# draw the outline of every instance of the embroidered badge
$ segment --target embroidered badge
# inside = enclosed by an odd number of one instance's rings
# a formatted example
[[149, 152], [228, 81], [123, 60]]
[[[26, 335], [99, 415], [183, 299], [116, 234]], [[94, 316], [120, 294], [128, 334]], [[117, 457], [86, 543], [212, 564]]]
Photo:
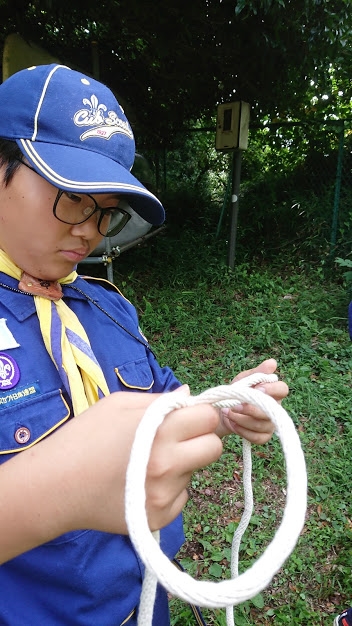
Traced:
[[86, 126], [91, 128], [82, 133], [80, 137], [82, 141], [91, 137], [100, 137], [108, 140], [113, 134], [120, 133], [125, 134], [128, 138], [133, 139], [133, 134], [130, 126], [128, 122], [119, 118], [115, 111], [107, 111], [106, 104], [98, 104], [98, 98], [93, 94], [90, 99], [84, 98], [82, 103], [89, 108], [77, 111], [73, 118], [74, 122], [77, 126]]
[[19, 345], [11, 332], [8, 328], [6, 323], [8, 319], [0, 318], [0, 350], [4, 350], [19, 347]]
[[17, 386], [16, 390], [8, 393], [0, 393], [0, 413], [2, 408], [6, 408], [10, 405], [17, 404], [21, 402], [26, 401], [31, 398], [34, 398], [40, 394], [40, 388], [38, 383], [34, 383], [18, 388]]
[[20, 378], [20, 370], [15, 360], [10, 356], [4, 353], [0, 352], [0, 390], [5, 390], [13, 388], [18, 382]]

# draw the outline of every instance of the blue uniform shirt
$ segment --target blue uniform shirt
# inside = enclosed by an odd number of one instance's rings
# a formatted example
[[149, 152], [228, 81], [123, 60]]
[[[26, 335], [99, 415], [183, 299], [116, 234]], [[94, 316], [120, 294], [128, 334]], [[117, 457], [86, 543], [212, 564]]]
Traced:
[[[142, 581], [143, 566], [135, 553], [128, 537], [84, 529], [63, 535], [0, 566], [0, 626], [119, 626], [123, 624], [135, 626]], [[48, 436], [72, 417], [72, 406], [69, 398], [62, 388], [61, 379], [43, 343], [33, 297], [18, 291], [16, 280], [0, 272], [0, 463]], [[170, 369], [160, 367], [139, 329], [137, 315], [133, 306], [108, 283], [104, 286], [96, 279], [87, 280], [78, 277], [72, 285], [63, 286], [64, 301], [77, 315], [85, 329], [96, 357], [102, 368], [110, 391], [140, 390], [149, 393], [175, 390], [180, 384]], [[161, 546], [170, 558], [174, 557], [183, 541], [181, 516], [161, 532]], [[169, 618], [166, 592], [159, 588], [153, 619], [153, 626], [169, 626]]]

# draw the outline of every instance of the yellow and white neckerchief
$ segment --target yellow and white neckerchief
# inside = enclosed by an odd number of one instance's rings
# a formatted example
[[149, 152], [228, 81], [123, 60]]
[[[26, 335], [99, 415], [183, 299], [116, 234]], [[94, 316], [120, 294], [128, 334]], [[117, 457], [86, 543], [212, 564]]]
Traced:
[[[59, 373], [63, 383], [72, 400], [74, 415], [80, 414], [100, 398], [109, 395], [109, 390], [102, 370], [91, 348], [89, 340], [84, 328], [75, 313], [66, 305], [62, 299], [53, 300], [41, 295], [33, 294], [34, 300], [38, 317], [43, 340], [46, 348]], [[0, 271], [20, 281], [23, 273], [21, 269], [15, 265], [5, 252], [0, 249]], [[74, 281], [78, 274], [74, 271], [66, 277], [59, 279], [58, 284], [68, 284]]]

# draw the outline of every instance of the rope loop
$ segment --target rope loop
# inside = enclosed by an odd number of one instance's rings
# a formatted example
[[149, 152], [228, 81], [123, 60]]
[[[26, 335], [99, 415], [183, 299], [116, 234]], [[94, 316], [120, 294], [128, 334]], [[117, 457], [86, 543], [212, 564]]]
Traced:
[[[185, 601], [202, 607], [217, 608], [233, 607], [253, 597], [266, 588], [295, 547], [304, 524], [307, 502], [307, 477], [304, 457], [299, 437], [292, 420], [282, 406], [271, 397], [251, 387], [262, 382], [274, 382], [278, 378], [274, 375], [254, 374], [229, 385], [224, 385], [209, 389], [197, 396], [187, 396], [181, 392], [162, 395], [148, 407], [137, 429], [127, 470], [125, 503], [126, 521], [131, 541], [146, 568], [139, 609], [138, 626], [147, 626], [151, 625], [157, 581], [161, 584], [167, 591]], [[236, 577], [232, 570], [232, 578], [219, 582], [196, 580], [186, 573], [176, 569], [158, 545], [158, 533], [152, 533], [149, 529], [145, 507], [146, 500], [145, 485], [147, 467], [156, 431], [168, 413], [178, 408], [200, 404], [209, 403], [216, 407], [234, 407], [240, 403], [249, 403], [261, 409], [272, 421], [280, 441], [285, 459], [287, 478], [286, 503], [281, 523], [272, 540], [264, 552], [248, 570]]]

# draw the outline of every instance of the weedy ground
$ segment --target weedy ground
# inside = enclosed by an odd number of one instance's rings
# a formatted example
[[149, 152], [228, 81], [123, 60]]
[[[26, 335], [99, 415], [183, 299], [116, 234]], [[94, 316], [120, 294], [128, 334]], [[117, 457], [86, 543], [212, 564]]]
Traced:
[[[234, 271], [229, 270], [226, 261], [226, 245], [213, 238], [186, 230], [160, 235], [143, 246], [122, 254], [115, 266], [115, 282], [138, 309], [142, 326], [162, 365], [170, 365], [182, 382], [188, 383], [194, 394], [212, 386], [229, 382], [238, 371], [251, 368], [267, 357], [277, 358], [279, 374], [289, 385], [290, 393], [284, 404], [298, 430], [307, 463], [309, 487], [306, 523], [296, 548], [267, 589], [235, 609], [236, 626], [252, 625], [331, 626], [335, 614], [352, 603], [352, 515], [351, 492], [352, 468], [352, 349], [347, 330], [348, 291], [337, 271], [326, 274], [318, 257], [313, 263], [286, 255], [268, 260], [240, 251]], [[180, 556], [184, 567], [194, 576], [218, 581], [228, 577], [231, 540], [243, 510], [241, 441], [234, 435], [226, 440], [223, 456], [218, 462], [194, 474], [190, 489], [190, 499], [185, 510], [186, 543]], [[253, 448], [254, 515], [241, 544], [240, 571], [245, 571], [264, 551], [280, 522], [285, 500], [286, 473], [280, 443], [275, 436], [268, 445]], [[186, 605], [171, 598], [172, 626], [190, 626], [196, 622]], [[225, 612], [221, 610], [204, 610], [208, 626], [225, 626]]]

